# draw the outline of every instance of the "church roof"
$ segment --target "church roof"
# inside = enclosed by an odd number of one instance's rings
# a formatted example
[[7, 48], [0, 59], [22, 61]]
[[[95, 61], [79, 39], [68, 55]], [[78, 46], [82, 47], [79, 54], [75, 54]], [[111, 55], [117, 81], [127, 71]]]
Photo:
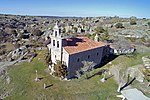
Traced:
[[66, 39], [67, 43], [67, 47], [66, 45], [64, 48], [70, 55], [73, 54], [86, 51], [100, 47], [104, 46], [106, 44], [102, 42], [97, 42], [93, 40], [86, 37], [77, 37], [75, 38], [70, 38]]

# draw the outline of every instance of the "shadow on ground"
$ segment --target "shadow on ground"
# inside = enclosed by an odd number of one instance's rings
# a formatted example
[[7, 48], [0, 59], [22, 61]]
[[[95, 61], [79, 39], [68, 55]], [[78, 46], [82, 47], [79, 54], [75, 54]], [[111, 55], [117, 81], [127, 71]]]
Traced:
[[119, 56], [117, 55], [110, 54], [109, 56], [106, 56], [102, 58], [101, 63], [102, 64], [98, 64], [100, 65], [94, 67], [95, 69], [98, 68], [102, 67], [108, 63], [114, 60]]

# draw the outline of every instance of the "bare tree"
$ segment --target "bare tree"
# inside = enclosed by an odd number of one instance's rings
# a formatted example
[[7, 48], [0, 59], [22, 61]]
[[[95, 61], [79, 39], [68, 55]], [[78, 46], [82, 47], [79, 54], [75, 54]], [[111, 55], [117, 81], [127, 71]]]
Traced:
[[83, 65], [84, 65], [81, 69], [82, 72], [88, 72], [92, 70], [96, 64], [92, 61], [93, 62], [86, 61], [82, 61]]
[[80, 78], [82, 74], [81, 71], [82, 70], [77, 70], [76, 73], [75, 77], [76, 76], [78, 78]]
[[[79, 78], [81, 77], [81, 75], [86, 73], [87, 72], [88, 72], [92, 71], [94, 67], [96, 64], [97, 63], [86, 61], [82, 61], [82, 62], [84, 66], [80, 69], [77, 71], [76, 72], [76, 77]], [[88, 75], [86, 74], [86, 80], [88, 77]]]

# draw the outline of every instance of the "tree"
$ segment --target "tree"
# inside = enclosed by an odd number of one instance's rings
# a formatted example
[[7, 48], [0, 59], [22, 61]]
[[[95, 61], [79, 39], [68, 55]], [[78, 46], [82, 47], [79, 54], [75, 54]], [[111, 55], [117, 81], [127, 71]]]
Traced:
[[66, 29], [64, 27], [62, 30], [62, 33], [66, 33]]
[[124, 28], [124, 27], [122, 23], [118, 23], [114, 26], [117, 28]]
[[88, 75], [87, 72], [89, 72], [93, 70], [95, 65], [97, 65], [93, 62], [87, 61], [82, 61], [83, 65], [84, 65], [81, 69], [81, 73], [85, 74], [86, 72], [86, 79], [88, 79]]
[[147, 23], [149, 27], [150, 29], [150, 22]]
[[37, 29], [33, 29], [32, 32], [33, 34], [37, 36], [41, 36], [43, 33], [41, 30]]
[[99, 27], [95, 28], [96, 33], [104, 33], [106, 31], [102, 28], [104, 27], [101, 27], [97, 26]]
[[130, 25], [136, 25], [137, 24], [135, 20], [131, 19], [133, 20], [130, 20]]
[[77, 33], [78, 29], [77, 27], [72, 28], [74, 29], [75, 33]]
[[99, 37], [102, 41], [107, 40], [109, 39], [109, 35], [108, 30], [103, 28], [104, 27], [99, 27], [99, 26], [96, 28], [95, 29], [96, 32], [94, 34], [90, 35], [87, 36], [93, 39], [97, 33], [98, 34], [99, 34], [100, 37]]
[[67, 66], [64, 65], [60, 62], [62, 61], [56, 61], [56, 64], [54, 66], [54, 71], [55, 69], [54, 75], [59, 77], [64, 78], [68, 75]]
[[95, 64], [94, 62], [84, 61], [82, 61], [82, 62], [84, 66], [80, 69], [84, 72], [88, 72], [92, 70], [94, 68]]
[[79, 79], [80, 78], [82, 74], [81, 70], [77, 70], [76, 73], [76, 75], [75, 76]]
[[45, 60], [47, 64], [51, 63], [51, 56], [49, 52], [45, 54]]
[[96, 64], [93, 62], [86, 61], [82, 61], [83, 65], [84, 66], [80, 69], [76, 71], [76, 77], [79, 78], [80, 78], [82, 74], [83, 76], [86, 72], [86, 79], [88, 79], [88, 77], [87, 72], [88, 72], [92, 71], [94, 67]]
[[135, 16], [131, 16], [130, 19], [130, 25], [136, 25], [137, 23], [136, 22], [137, 18]]
[[110, 39], [108, 38], [110, 37], [108, 32], [106, 31], [107, 32], [103, 32], [105, 33], [101, 35], [101, 39], [102, 41]]

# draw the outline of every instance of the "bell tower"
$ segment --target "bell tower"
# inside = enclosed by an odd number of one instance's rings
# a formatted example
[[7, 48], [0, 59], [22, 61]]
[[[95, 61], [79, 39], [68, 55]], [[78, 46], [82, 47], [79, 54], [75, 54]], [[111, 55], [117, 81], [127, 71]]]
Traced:
[[51, 57], [52, 63], [56, 63], [57, 60], [62, 61], [62, 39], [61, 32], [59, 28], [57, 23], [55, 23], [55, 25], [53, 29], [53, 31], [50, 37], [51, 39], [51, 48], [50, 53], [51, 51]]

